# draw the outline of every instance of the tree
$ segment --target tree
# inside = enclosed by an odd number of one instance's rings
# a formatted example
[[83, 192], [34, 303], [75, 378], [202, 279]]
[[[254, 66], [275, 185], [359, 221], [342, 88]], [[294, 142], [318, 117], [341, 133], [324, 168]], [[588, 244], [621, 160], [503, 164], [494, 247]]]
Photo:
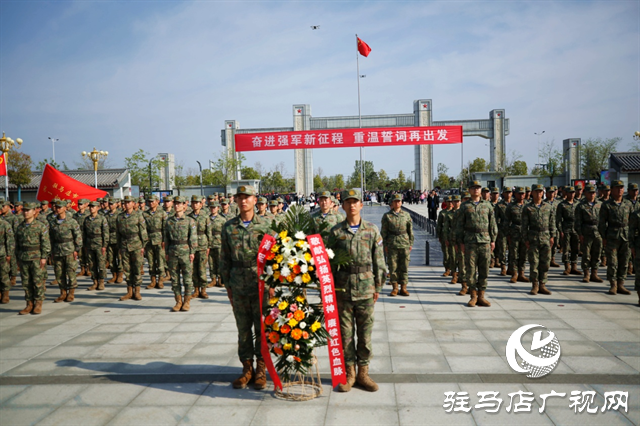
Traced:
[[581, 145], [581, 162], [582, 176], [586, 179], [591, 179], [600, 180], [600, 171], [608, 169], [610, 154], [616, 150], [617, 144], [623, 139], [619, 137], [613, 137], [615, 138], [603, 139], [602, 138], [588, 139]]
[[173, 184], [178, 191], [178, 195], [180, 195], [182, 190], [187, 184], [187, 177], [184, 172], [184, 165], [181, 161], [180, 163], [175, 165], [175, 176]]
[[[502, 166], [496, 169], [496, 173], [500, 176], [501, 179], [500, 186], [504, 186], [504, 178], [509, 175], [513, 175], [514, 169], [514, 164], [521, 158], [521, 154], [516, 154], [513, 150], [508, 157], [503, 153]], [[524, 173], [526, 175], [526, 168]]]
[[345, 185], [344, 178], [342, 174], [337, 174], [336, 176], [335, 174], [335, 179], [334, 186], [335, 184], [335, 189], [340, 190], [345, 189]]
[[554, 140], [544, 142], [541, 152], [541, 159], [544, 163], [543, 167], [539, 171], [538, 175], [550, 179], [550, 185], [553, 185], [554, 178], [564, 173], [564, 164], [561, 151], [555, 147]]
[[245, 159], [244, 155], [238, 152], [237, 156], [228, 156], [226, 152], [221, 152], [213, 165], [213, 173], [217, 175], [221, 180], [217, 184], [226, 187], [234, 180], [236, 180], [236, 170], [242, 170], [242, 164]]
[[448, 168], [445, 164], [439, 163], [437, 167], [437, 177], [434, 181], [434, 187], [439, 187], [442, 189], [446, 189], [450, 188], [450, 179], [448, 175]]
[[527, 175], [528, 171], [528, 168], [526, 162], [522, 160], [518, 160], [513, 162], [513, 164], [510, 169], [508, 174], [512, 176], [516, 176]]
[[46, 165], [48, 164], [58, 170], [69, 170], [69, 169], [65, 162], [62, 162], [62, 165], [56, 162], [52, 159], [44, 159], [37, 163], [35, 170], [39, 171], [43, 171]]
[[[80, 170], [94, 170], [93, 161], [87, 156], [83, 156], [79, 153], [79, 160], [75, 161], [74, 162], [75, 167]], [[109, 158], [101, 157], [98, 162], [98, 168], [99, 170], [112, 167]]]
[[317, 173], [314, 177], [314, 192], [317, 192], [322, 189], [322, 188], [326, 186], [324, 185], [322, 177], [318, 174]]
[[386, 190], [389, 185], [389, 177], [385, 170], [381, 169], [378, 173], [378, 189], [382, 190]]
[[471, 162], [467, 163], [467, 165], [462, 171], [460, 175], [460, 179], [461, 183], [466, 183], [470, 181], [473, 174], [479, 172], [483, 172], [488, 170], [488, 166], [487, 161], [483, 158], [478, 157]]
[[250, 167], [243, 167], [241, 170], [241, 175], [243, 179], [249, 179], [260, 180], [261, 176], [254, 168]]
[[32, 159], [28, 154], [20, 152], [16, 150], [12, 150], [7, 154], [8, 158], [8, 174], [9, 182], [19, 187], [23, 186], [31, 182], [31, 173]]
[[142, 192], [149, 193], [156, 187], [158, 187], [161, 180], [161, 170], [165, 165], [165, 161], [157, 157], [151, 157], [151, 154], [140, 149], [129, 157], [125, 157], [125, 166], [130, 172], [132, 185], [138, 185], [142, 191]]
[[[373, 162], [369, 161], [365, 161], [364, 164], [365, 184], [367, 189], [371, 190], [376, 188], [378, 185], [377, 178], [377, 174], [374, 168]], [[362, 187], [361, 178], [361, 163], [358, 159], [355, 163], [354, 170], [348, 181], [348, 186], [356, 188], [357, 187]]]

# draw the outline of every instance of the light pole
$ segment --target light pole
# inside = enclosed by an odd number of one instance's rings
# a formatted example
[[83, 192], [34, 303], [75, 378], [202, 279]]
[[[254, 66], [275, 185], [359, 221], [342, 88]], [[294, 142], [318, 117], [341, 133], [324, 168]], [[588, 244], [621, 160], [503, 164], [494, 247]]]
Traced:
[[635, 141], [639, 141], [640, 139], [640, 131], [635, 131], [637, 132], [634, 132], [633, 138]]
[[98, 164], [101, 158], [105, 158], [109, 155], [107, 151], [99, 151], [94, 147], [93, 151], [89, 152], [83, 151], [82, 154], [83, 157], [87, 157], [93, 162], [94, 168], [94, 185], [97, 190], [98, 187], [97, 172], [98, 168]]
[[201, 196], [204, 196], [203, 187], [202, 169], [201, 163], [199, 161], [195, 161], [198, 163], [200, 172], [200, 180]]
[[52, 153], [53, 157], [52, 158], [54, 164], [55, 162], [55, 142], [59, 141], [59, 138], [55, 138], [49, 137], [47, 138], [52, 141]]
[[6, 137], [3, 131], [3, 135], [0, 139], [0, 150], [3, 151], [6, 170], [5, 179], [5, 199], [7, 200], [9, 199], [8, 178], [8, 153], [13, 147], [17, 143], [19, 147], [23, 143], [22, 139], [18, 138], [14, 141], [12, 138]]
[[537, 135], [538, 139], [537, 143], [538, 147], [538, 153], [537, 157], [538, 157], [537, 163], [540, 163], [540, 136], [545, 133], [544, 129], [542, 132], [538, 133], [534, 132], [534, 135]]

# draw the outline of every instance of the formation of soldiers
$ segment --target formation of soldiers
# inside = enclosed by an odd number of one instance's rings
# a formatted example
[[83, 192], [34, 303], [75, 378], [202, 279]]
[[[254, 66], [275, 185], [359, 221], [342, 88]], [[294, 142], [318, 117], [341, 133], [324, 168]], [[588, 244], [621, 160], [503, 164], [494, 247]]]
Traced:
[[[638, 201], [638, 184], [630, 183], [625, 194], [624, 182], [618, 180], [598, 188], [593, 184], [558, 187], [535, 184], [531, 187], [497, 188], [482, 188], [480, 182], [475, 181], [460, 195], [445, 197], [446, 208], [439, 215], [435, 230], [444, 256], [445, 277], [451, 276], [451, 284], [461, 283], [460, 295], [470, 294], [469, 306], [491, 306], [485, 296], [489, 268], [499, 268], [501, 276], [509, 276], [511, 283], [522, 282], [531, 283], [530, 295], [551, 295], [551, 290], [547, 287], [549, 267], [561, 267], [554, 259], [557, 252], [562, 252], [563, 275], [581, 275], [583, 282], [604, 282], [597, 273], [600, 266], [607, 266], [606, 279], [609, 285], [609, 295], [631, 294], [625, 286], [626, 275], [633, 275], [638, 268], [635, 252], [640, 246], [640, 205]], [[635, 290], [640, 298], [640, 276], [635, 273]], [[524, 273], [527, 260], [529, 264], [529, 277]], [[577, 264], [580, 256], [582, 261], [580, 271]]]

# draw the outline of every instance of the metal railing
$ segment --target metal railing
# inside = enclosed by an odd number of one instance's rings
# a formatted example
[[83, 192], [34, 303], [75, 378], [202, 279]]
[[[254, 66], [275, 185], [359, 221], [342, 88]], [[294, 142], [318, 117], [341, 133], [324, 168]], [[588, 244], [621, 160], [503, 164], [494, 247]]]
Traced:
[[403, 206], [402, 205], [402, 209], [409, 213], [413, 221], [417, 226], [435, 236], [436, 232], [436, 222], [430, 219]]

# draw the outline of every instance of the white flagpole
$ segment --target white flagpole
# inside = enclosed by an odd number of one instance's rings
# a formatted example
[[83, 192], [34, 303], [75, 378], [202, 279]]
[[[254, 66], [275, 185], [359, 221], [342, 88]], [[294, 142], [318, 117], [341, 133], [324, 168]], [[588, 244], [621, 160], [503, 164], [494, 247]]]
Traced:
[[[362, 128], [361, 117], [361, 111], [360, 88], [360, 83], [359, 64], [359, 60], [358, 37], [356, 33], [356, 45], [357, 71], [358, 93], [358, 105], [359, 123], [359, 127]], [[360, 159], [361, 185], [363, 194], [362, 195], [364, 200], [365, 183], [364, 180], [363, 147], [360, 147]]]

